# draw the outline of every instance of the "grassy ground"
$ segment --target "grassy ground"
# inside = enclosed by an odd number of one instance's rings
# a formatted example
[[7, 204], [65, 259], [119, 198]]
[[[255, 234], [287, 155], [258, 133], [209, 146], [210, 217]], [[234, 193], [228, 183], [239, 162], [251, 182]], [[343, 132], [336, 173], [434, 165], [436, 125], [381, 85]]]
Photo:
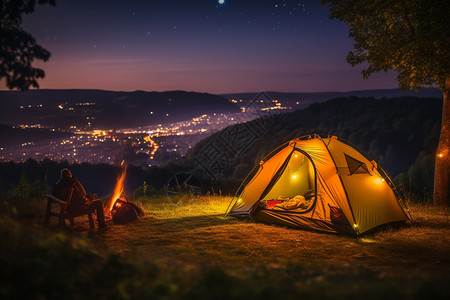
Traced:
[[[450, 277], [450, 218], [448, 212], [422, 205], [410, 206], [415, 222], [399, 228], [389, 228], [360, 238], [292, 229], [258, 223], [249, 220], [223, 216], [231, 197], [205, 197], [191, 198], [143, 198], [135, 200], [147, 214], [136, 222], [125, 225], [111, 225], [106, 230], [89, 232], [88, 220], [78, 219], [74, 228], [64, 232], [44, 229], [39, 223], [43, 216], [43, 203], [35, 202], [29, 206], [7, 204], [2, 210], [11, 212], [0, 219], [1, 239], [7, 242], [0, 253], [0, 265], [11, 272], [18, 266], [18, 278], [7, 277], [0, 282], [12, 282], [13, 287], [21, 273], [40, 274], [39, 268], [46, 269], [47, 275], [34, 284], [44, 298], [55, 297], [54, 290], [45, 288], [48, 278], [59, 278], [61, 272], [66, 279], [58, 279], [65, 288], [56, 293], [71, 292], [70, 298], [104, 296], [124, 299], [145, 296], [180, 299], [275, 298], [296, 298], [303, 296], [310, 298], [397, 298], [429, 299], [448, 298], [450, 294], [447, 284]], [[86, 282], [94, 281], [97, 285], [84, 294], [76, 287]], [[11, 296], [16, 291], [0, 286], [0, 295]], [[27, 261], [20, 261], [22, 256], [27, 256]], [[48, 266], [60, 262], [61, 266]], [[65, 268], [73, 268], [73, 274]], [[35, 254], [42, 253], [44, 258]]]
[[311, 264], [318, 265], [322, 264], [332, 267], [356, 264], [387, 275], [396, 275], [409, 276], [413, 274], [425, 276], [438, 272], [444, 273], [449, 271], [450, 253], [450, 226], [449, 217], [430, 207], [414, 207], [416, 223], [399, 229], [388, 229], [357, 239], [353, 237], [299, 230], [264, 224], [222, 216], [231, 199], [226, 197], [203, 197], [194, 199], [182, 199], [176, 203], [155, 203], [145, 199], [140, 201], [147, 214], [142, 220], [131, 225], [123, 226], [113, 226], [101, 237], [110, 247], [119, 251], [134, 252], [141, 257], [161, 257], [187, 264], [197, 264], [218, 265], [230, 270], [257, 267], [263, 265], [269, 268], [285, 268], [292, 263]]

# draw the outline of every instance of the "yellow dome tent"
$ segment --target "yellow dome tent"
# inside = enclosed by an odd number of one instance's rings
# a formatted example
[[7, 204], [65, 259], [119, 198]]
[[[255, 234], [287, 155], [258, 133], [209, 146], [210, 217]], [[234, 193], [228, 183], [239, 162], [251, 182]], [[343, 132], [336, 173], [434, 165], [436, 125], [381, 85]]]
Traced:
[[263, 159], [250, 173], [241, 185], [226, 211], [226, 215], [248, 215], [255, 220], [292, 227], [313, 229], [321, 231], [354, 234], [358, 235], [385, 224], [411, 220], [408, 210], [395, 191], [395, 187], [389, 177], [377, 163], [367, 155], [348, 142], [333, 136], [311, 135], [295, 139], [279, 147]]

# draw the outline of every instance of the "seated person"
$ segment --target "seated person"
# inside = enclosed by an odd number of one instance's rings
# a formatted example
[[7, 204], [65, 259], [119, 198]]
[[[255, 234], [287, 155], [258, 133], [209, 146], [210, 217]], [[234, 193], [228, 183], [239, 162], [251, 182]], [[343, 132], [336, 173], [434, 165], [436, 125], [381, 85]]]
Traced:
[[74, 213], [82, 211], [88, 209], [92, 208], [96, 210], [98, 224], [100, 228], [106, 226], [103, 207], [101, 200], [96, 199], [96, 195], [90, 196], [87, 195], [85, 190], [81, 183], [73, 176], [69, 170], [65, 168], [61, 170], [61, 177], [55, 185], [53, 192], [54, 196], [65, 201], [69, 201], [66, 210], [69, 213]]

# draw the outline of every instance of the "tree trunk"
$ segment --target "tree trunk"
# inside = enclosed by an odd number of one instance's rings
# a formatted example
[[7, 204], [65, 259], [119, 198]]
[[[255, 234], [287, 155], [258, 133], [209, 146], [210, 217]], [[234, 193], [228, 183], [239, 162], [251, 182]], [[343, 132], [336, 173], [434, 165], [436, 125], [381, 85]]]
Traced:
[[443, 102], [442, 123], [438, 148], [436, 154], [434, 185], [434, 206], [448, 206], [450, 171], [450, 120], [449, 116], [450, 112], [450, 77], [447, 76], [445, 88], [443, 94]]

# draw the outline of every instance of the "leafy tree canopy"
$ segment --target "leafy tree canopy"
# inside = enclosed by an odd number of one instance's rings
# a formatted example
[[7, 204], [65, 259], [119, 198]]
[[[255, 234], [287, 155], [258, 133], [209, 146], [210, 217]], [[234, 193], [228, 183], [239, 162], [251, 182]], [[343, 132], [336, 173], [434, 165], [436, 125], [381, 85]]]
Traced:
[[354, 50], [348, 54], [347, 60], [352, 66], [363, 63], [368, 63], [368, 68], [363, 71], [363, 77], [367, 79], [371, 73], [382, 71], [395, 70], [398, 75], [397, 79], [401, 88], [412, 89], [422, 86], [435, 84], [444, 91], [446, 78], [450, 76], [450, 19], [447, 15], [450, 11], [450, 1], [440, 0], [373, 0], [369, 1], [353, 0], [321, 0], [322, 4], [330, 6], [330, 18], [341, 20], [350, 26], [350, 35], [355, 41]]
[[31, 87], [39, 87], [37, 79], [42, 78], [46, 75], [43, 70], [32, 66], [32, 62], [36, 59], [47, 61], [50, 56], [50, 52], [38, 45], [34, 37], [22, 29], [22, 16], [33, 12], [35, 8], [36, 4], [41, 5], [46, 4], [55, 5], [55, 0], [0, 0], [0, 80], [5, 78], [7, 87], [13, 89], [27, 90]]

